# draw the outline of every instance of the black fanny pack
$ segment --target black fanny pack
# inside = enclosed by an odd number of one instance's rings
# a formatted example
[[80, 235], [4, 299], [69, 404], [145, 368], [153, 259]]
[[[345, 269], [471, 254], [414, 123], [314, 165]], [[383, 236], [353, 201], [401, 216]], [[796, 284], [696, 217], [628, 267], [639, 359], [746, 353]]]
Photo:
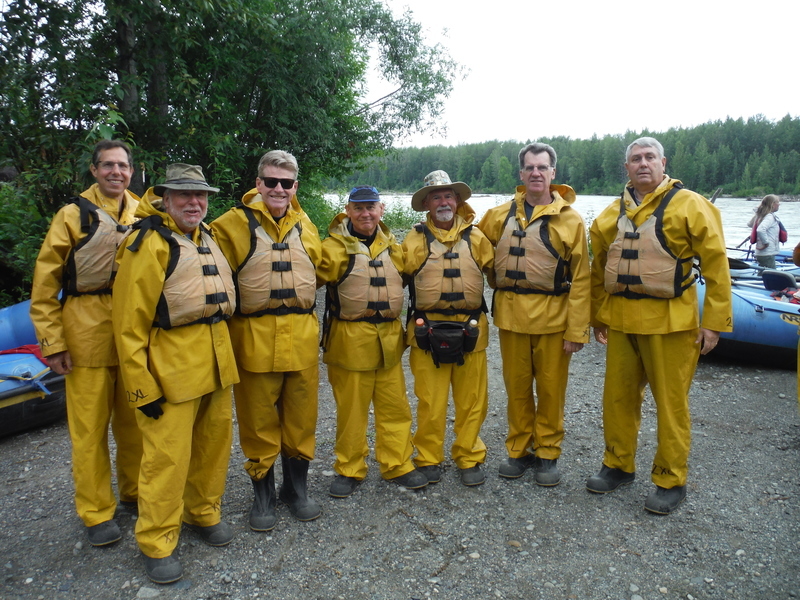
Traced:
[[479, 328], [476, 321], [472, 320], [468, 322], [446, 321], [437, 321], [427, 320], [421, 325], [415, 325], [415, 337], [419, 348], [425, 351], [430, 351], [434, 362], [437, 368], [442, 364], [464, 364], [464, 354], [475, 349], [479, 333]]

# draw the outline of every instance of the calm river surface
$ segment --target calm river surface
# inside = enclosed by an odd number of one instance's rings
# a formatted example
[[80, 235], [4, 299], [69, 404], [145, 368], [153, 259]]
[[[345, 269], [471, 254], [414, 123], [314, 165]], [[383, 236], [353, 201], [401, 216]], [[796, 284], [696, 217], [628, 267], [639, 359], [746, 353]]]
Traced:
[[[758, 201], [749, 201], [743, 198], [718, 198], [714, 204], [721, 210], [727, 247], [733, 248], [749, 236], [750, 230], [747, 223], [759, 203]], [[800, 202], [782, 202], [777, 214], [788, 231], [788, 241], [783, 247], [791, 250], [800, 240]], [[574, 206], [583, 217], [588, 227], [596, 216], [609, 204], [614, 201], [615, 197], [579, 195]], [[510, 200], [511, 196], [501, 195], [473, 195], [468, 202], [475, 210], [479, 219], [489, 209]], [[410, 195], [396, 195], [388, 194], [383, 197], [387, 205], [399, 202], [410, 206]], [[744, 244], [741, 248], [747, 248], [748, 244]]]

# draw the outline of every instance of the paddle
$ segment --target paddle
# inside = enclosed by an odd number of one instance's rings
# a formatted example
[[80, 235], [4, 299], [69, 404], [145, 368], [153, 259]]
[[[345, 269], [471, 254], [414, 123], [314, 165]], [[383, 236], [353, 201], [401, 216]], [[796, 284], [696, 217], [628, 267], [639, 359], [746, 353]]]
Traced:
[[744, 261], [739, 259], [728, 257], [729, 268], [737, 270], [750, 269], [763, 270], [763, 267], [755, 266]]

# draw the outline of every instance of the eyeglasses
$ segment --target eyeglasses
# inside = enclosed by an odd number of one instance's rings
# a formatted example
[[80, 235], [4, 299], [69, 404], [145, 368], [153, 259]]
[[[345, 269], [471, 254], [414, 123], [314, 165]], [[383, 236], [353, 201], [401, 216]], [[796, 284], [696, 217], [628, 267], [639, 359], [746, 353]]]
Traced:
[[529, 173], [533, 172], [534, 170], [540, 173], [545, 173], [554, 167], [547, 165], [526, 165], [523, 169], [524, 172]]
[[103, 161], [96, 164], [99, 169], [108, 171], [113, 170], [115, 166], [121, 171], [127, 171], [131, 169], [131, 165], [127, 163], [108, 161]]
[[283, 178], [267, 177], [258, 177], [267, 188], [276, 188], [279, 182], [285, 191], [286, 190], [292, 188], [297, 181], [294, 179]]

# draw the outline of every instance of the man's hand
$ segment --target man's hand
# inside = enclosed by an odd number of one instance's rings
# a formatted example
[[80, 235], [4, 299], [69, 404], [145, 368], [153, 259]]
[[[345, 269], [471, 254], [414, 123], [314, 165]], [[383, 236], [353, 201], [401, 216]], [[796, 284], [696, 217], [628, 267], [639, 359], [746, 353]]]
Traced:
[[584, 344], [582, 343], [578, 343], [565, 340], [563, 347], [565, 354], [571, 354], [579, 351], [583, 348]]
[[700, 328], [697, 339], [695, 340], [695, 344], [701, 344], [701, 354], [706, 355], [717, 346], [720, 335], [721, 333], [704, 328]]
[[72, 372], [73, 365], [69, 351], [63, 351], [43, 358], [52, 371], [60, 375], [65, 375]]
[[163, 415], [163, 410], [161, 406], [165, 401], [165, 398], [162, 397], [152, 402], [138, 407], [137, 407], [142, 413], [148, 417], [153, 419], [158, 420], [161, 415]]
[[608, 345], [608, 328], [604, 326], [600, 327], [594, 327], [594, 336], [597, 342], [604, 345]]

